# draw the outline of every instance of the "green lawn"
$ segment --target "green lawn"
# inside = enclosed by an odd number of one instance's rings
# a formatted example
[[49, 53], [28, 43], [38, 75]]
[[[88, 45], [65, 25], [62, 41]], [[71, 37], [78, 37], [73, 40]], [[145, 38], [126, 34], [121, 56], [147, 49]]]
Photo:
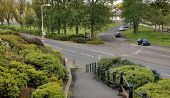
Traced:
[[139, 32], [136, 34], [133, 33], [133, 29], [128, 30], [123, 32], [123, 35], [129, 39], [133, 42], [136, 42], [138, 38], [146, 38], [150, 40], [151, 44], [162, 46], [170, 47], [170, 34], [165, 33], [161, 32], [155, 31], [152, 29], [147, 27], [141, 26], [139, 26]]
[[[114, 22], [112, 22], [110, 23], [105, 26], [103, 26], [103, 28], [100, 29], [102, 30], [95, 32], [95, 36], [99, 34], [112, 28], [117, 26], [118, 24]], [[76, 34], [76, 31], [74, 27], [73, 28], [69, 29], [71, 28], [67, 28], [67, 35]], [[89, 32], [90, 34], [90, 29], [84, 29], [83, 27], [79, 27], [79, 34], [85, 34], [85, 32]], [[21, 26], [18, 24], [14, 24], [9, 26], [16, 28], [17, 29], [21, 29]], [[31, 30], [29, 29], [33, 30], [37, 30], [37, 28], [32, 27], [30, 28], [24, 27], [24, 29]], [[64, 30], [60, 30], [62, 31], [59, 33], [64, 34]], [[57, 32], [58, 31], [54, 32], [57, 33]], [[47, 33], [47, 30], [46, 31]]]

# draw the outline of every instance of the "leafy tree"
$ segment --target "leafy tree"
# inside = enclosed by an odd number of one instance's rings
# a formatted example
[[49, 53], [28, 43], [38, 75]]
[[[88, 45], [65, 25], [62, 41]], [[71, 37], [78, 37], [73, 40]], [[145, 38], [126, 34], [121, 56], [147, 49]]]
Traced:
[[90, 28], [91, 32], [91, 36], [93, 39], [94, 35], [94, 32], [101, 29], [103, 25], [105, 25], [109, 22], [112, 15], [110, 8], [106, 5], [109, 1], [110, 2], [114, 0], [101, 0], [103, 1], [99, 0], [89, 0], [85, 1], [88, 3], [85, 4], [86, 8], [85, 10], [86, 16], [84, 20], [84, 27]]
[[83, 25], [82, 24], [82, 22], [85, 16], [85, 9], [84, 11], [85, 7], [84, 4], [84, 0], [71, 0], [70, 5], [69, 3], [69, 7], [71, 11], [71, 13], [69, 22], [69, 26], [72, 28], [74, 26], [76, 31], [76, 35], [80, 34], [79, 33], [79, 26]]
[[1, 0], [2, 6], [3, 8], [4, 6], [4, 17], [8, 24], [9, 26], [10, 24], [10, 22], [13, 18], [13, 13], [12, 13], [14, 9], [14, 0]]
[[125, 20], [127, 22], [131, 22], [133, 23], [134, 33], [136, 34], [138, 31], [138, 26], [140, 21], [145, 14], [145, 2], [144, 4], [143, 0], [125, 0], [123, 1], [123, 5], [122, 12], [123, 10], [122, 15], [122, 16]]
[[163, 29], [163, 25], [168, 24], [167, 18], [166, 18], [168, 15], [170, 11], [170, 5], [167, 1], [169, 0], [158, 0], [151, 2], [149, 7], [150, 9], [150, 13], [148, 14], [150, 14], [148, 18], [148, 20], [152, 22], [154, 25], [155, 23], [155, 29], [156, 31], [156, 26], [158, 23], [159, 27], [159, 31], [160, 29], [160, 25], [162, 25], [162, 31]]
[[0, 4], [0, 21], [2, 25], [3, 25], [5, 17], [4, 16], [5, 12], [4, 14], [4, 7], [1, 1]]
[[24, 22], [27, 27], [33, 26], [35, 22], [35, 13], [31, 6], [32, 5], [27, 4], [27, 7], [25, 11]]
[[15, 2], [15, 8], [17, 9], [14, 9], [13, 14], [15, 19], [21, 26], [22, 28], [24, 24], [24, 23], [23, 19], [24, 21], [23, 17], [24, 19], [23, 15], [26, 13], [24, 13], [26, 6], [26, 0], [18, 0], [16, 1]]

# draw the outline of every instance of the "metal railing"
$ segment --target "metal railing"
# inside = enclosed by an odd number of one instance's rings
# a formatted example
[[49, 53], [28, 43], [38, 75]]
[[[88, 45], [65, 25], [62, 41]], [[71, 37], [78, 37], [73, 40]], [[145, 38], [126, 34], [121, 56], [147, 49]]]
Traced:
[[[147, 94], [148, 93], [144, 92], [140, 94], [134, 91], [134, 87], [133, 85], [128, 83], [128, 82], [124, 76], [124, 72], [116, 73], [118, 72], [114, 71], [111, 73], [109, 69], [110, 68], [106, 68], [103, 66], [98, 67], [96, 62], [94, 63], [93, 63], [86, 65], [86, 72], [88, 72], [93, 73], [96, 77], [96, 78], [100, 80], [108, 86], [113, 88], [111, 89], [118, 89], [119, 91], [118, 95], [123, 96], [125, 96], [127, 98], [134, 98], [134, 94], [136, 96], [138, 96], [142, 98], [148, 98]], [[115, 75], [120, 74], [120, 78], [115, 77], [117, 76]]]

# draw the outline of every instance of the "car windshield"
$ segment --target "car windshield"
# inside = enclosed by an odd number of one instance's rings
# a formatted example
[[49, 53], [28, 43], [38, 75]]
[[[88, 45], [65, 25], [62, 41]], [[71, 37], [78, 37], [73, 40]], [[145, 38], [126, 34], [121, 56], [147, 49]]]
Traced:
[[143, 42], [148, 42], [148, 40], [147, 39], [143, 39], [142, 38]]

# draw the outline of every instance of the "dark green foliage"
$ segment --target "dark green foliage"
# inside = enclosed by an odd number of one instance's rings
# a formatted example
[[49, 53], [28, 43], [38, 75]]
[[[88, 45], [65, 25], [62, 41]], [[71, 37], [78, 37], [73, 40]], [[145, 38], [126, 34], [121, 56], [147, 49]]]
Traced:
[[69, 36], [71, 38], [69, 39], [78, 38], [84, 38], [86, 37], [82, 34], [78, 34], [78, 35], [73, 34]]
[[55, 55], [49, 54], [44, 54], [40, 52], [32, 52], [28, 53], [25, 57], [25, 62], [28, 64], [34, 65], [38, 70], [45, 70], [45, 71], [49, 76], [53, 74], [57, 74], [55, 75], [57, 76], [61, 79], [67, 78], [66, 77], [66, 71], [64, 67], [60, 61], [59, 58], [54, 56]]
[[119, 83], [120, 77], [120, 72], [124, 72], [124, 76], [129, 84], [133, 84], [135, 88], [137, 88], [144, 85], [144, 84], [149, 83], [153, 83], [154, 81], [155, 76], [154, 75], [152, 71], [145, 67], [142, 67], [138, 65], [128, 65], [124, 66], [121, 66], [116, 68], [112, 68], [110, 71], [111, 74], [114, 70], [115, 71], [117, 72], [116, 78], [117, 76], [117, 83]]
[[15, 82], [15, 78], [12, 77], [11, 74], [1, 72], [0, 75], [0, 97], [3, 98], [17, 98], [18, 97], [20, 92], [19, 93], [19, 89], [16, 80]]
[[107, 69], [110, 67], [117, 67], [127, 65], [133, 65], [135, 64], [130, 61], [125, 59], [121, 59], [120, 57], [114, 57], [112, 58], [103, 58], [99, 60], [98, 64], [99, 68], [101, 66], [105, 66], [106, 70]]
[[85, 39], [86, 38], [76, 37], [72, 39], [73, 42], [78, 43], [85, 43], [86, 42]]
[[61, 34], [47, 34], [47, 37], [57, 40], [67, 41], [71, 40], [70, 39], [69, 35]]
[[[24, 39], [24, 37], [19, 34], [11, 32], [11, 35], [10, 33], [6, 33], [0, 34], [0, 97], [3, 98], [18, 98], [20, 94], [25, 94], [23, 89], [26, 88], [30, 88], [35, 89], [39, 86], [43, 85], [49, 82], [57, 82], [57, 85], [60, 85], [61, 90], [63, 91], [63, 85], [61, 85], [63, 83], [63, 79], [65, 79], [67, 74], [65, 67], [63, 66], [61, 54], [57, 51], [54, 51], [50, 48], [48, 48], [44, 47], [40, 41], [36, 39], [29, 42], [30, 44]], [[40, 69], [33, 67], [34, 66], [38, 67], [36, 66], [39, 65]], [[29, 62], [29, 65], [25, 64]], [[60, 93], [61, 92], [57, 93], [60, 94]]]
[[88, 44], [94, 44], [95, 45], [104, 44], [104, 42], [102, 40], [98, 39], [94, 38], [96, 39], [89, 39], [85, 42]]
[[[147, 92], [149, 98], [170, 98], [169, 94], [170, 96], [170, 84], [169, 86], [170, 82], [170, 79], [162, 79], [160, 80], [156, 83], [149, 83], [141, 87], [140, 87], [136, 90], [135, 91], [139, 93], [143, 93], [144, 91]], [[135, 98], [139, 98], [137, 95]]]
[[35, 90], [35, 93], [34, 91], [31, 98], [45, 98], [45, 96], [48, 98], [65, 98], [64, 91], [61, 85], [60, 85], [56, 82], [52, 83], [48, 83], [44, 85], [37, 87], [39, 88]]

